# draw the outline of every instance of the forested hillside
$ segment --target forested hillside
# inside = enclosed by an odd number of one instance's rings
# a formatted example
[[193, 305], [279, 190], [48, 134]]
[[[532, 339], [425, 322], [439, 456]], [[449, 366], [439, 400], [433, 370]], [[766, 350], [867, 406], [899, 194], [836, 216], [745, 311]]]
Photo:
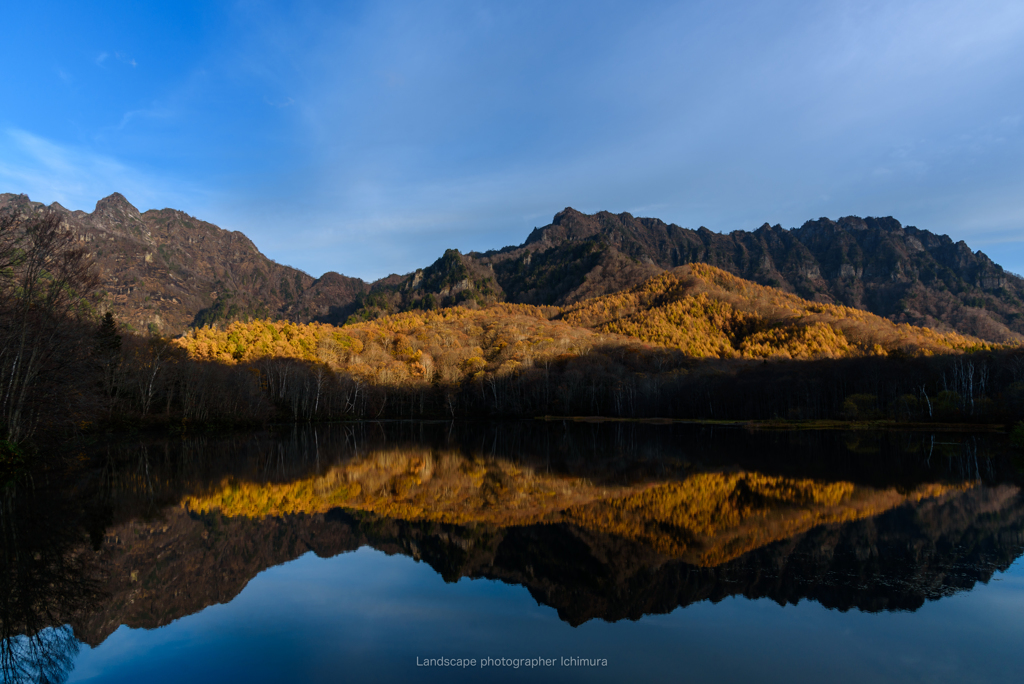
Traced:
[[986, 348], [990, 346], [975, 338], [897, 323], [852, 307], [811, 302], [773, 288], [757, 285], [711, 266], [696, 263], [653, 278], [625, 292], [589, 299], [563, 308], [559, 316], [571, 324], [603, 332], [616, 333], [678, 349], [690, 357], [815, 359], [820, 358], [843, 358], [868, 354], [885, 355], [892, 353], [912, 355]]
[[849, 307], [819, 304], [740, 279], [710, 265], [693, 265], [656, 277], [623, 293], [590, 299], [566, 307], [498, 304], [482, 309], [456, 307], [431, 311], [413, 311], [339, 327], [316, 323], [304, 325], [271, 321], [235, 322], [222, 329], [198, 328], [177, 341], [196, 359], [232, 362], [278, 357], [320, 362], [369, 377], [384, 374], [402, 378], [423, 376], [429, 381], [437, 371], [444, 381], [458, 381], [474, 371], [509, 371], [567, 353], [606, 347], [630, 349], [634, 354], [659, 353], [651, 345], [681, 353], [681, 359], [823, 359], [895, 354], [909, 356], [991, 349], [993, 345], [974, 338], [901, 324]]
[[[195, 361], [247, 367], [265, 391], [288, 407], [294, 419], [331, 415], [435, 417], [568, 415], [649, 416], [700, 418], [895, 418], [921, 420], [975, 419], [1012, 413], [1024, 398], [1024, 363], [1016, 346], [1002, 347], [969, 337], [898, 324], [859, 310], [816, 303], [748, 282], [713, 267], [694, 264], [654, 278], [632, 290], [564, 307], [500, 304], [480, 309], [462, 307], [402, 313], [340, 327], [267, 321], [236, 322], [222, 329], [202, 328], [174, 342]], [[994, 388], [1006, 389], [1004, 405], [994, 402]]]

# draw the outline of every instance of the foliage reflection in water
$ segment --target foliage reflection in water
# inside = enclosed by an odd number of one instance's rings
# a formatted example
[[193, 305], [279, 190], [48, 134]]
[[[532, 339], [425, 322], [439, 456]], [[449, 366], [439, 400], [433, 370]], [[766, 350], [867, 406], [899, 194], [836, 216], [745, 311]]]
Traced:
[[[627, 424], [454, 424], [396, 422], [330, 426], [282, 435], [253, 434], [111, 444], [94, 456], [99, 465], [61, 483], [14, 481], [3, 490], [3, 668], [5, 681], [61, 681], [73, 670], [81, 641], [92, 659], [120, 627], [183, 629], [172, 622], [234, 600], [259, 573], [313, 552], [323, 559], [366, 547], [423, 561], [447, 582], [482, 577], [525, 588], [540, 605], [553, 607], [563, 624], [575, 626], [670, 613], [681, 606], [741, 596], [789, 605], [808, 598], [828, 608], [869, 612], [914, 611], [935, 600], [974, 588], [1009, 568], [1023, 551], [1024, 511], [1018, 466], [997, 437], [903, 433], [775, 432]], [[311, 589], [290, 584], [296, 602]], [[256, 645], [242, 640], [232, 646], [241, 652]], [[447, 629], [458, 631], [458, 619], [448, 619]], [[621, 622], [602, 629], [630, 630]]]

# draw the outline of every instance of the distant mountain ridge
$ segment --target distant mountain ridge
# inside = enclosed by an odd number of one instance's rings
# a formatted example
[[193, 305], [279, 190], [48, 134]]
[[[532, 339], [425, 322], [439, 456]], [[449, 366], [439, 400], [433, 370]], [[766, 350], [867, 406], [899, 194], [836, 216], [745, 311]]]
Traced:
[[822, 218], [791, 230], [765, 224], [753, 232], [715, 233], [702, 227], [695, 231], [650, 218], [600, 212], [590, 216], [568, 208], [557, 214], [551, 224], [533, 230], [522, 245], [464, 255], [452, 250], [428, 268], [378, 281], [358, 298], [356, 317], [363, 320], [415, 308], [507, 301], [515, 303], [567, 305], [591, 297], [622, 291], [668, 270], [691, 263], [708, 263], [745, 279], [822, 303], [834, 303], [866, 310], [898, 322], [963, 333], [991, 341], [1024, 341], [1024, 280], [1002, 268], [981, 252], [972, 252], [966, 244], [913, 227], [905, 227], [893, 218]]
[[[852, 306], [902, 322], [965, 333], [993, 341], [1024, 341], [1024, 281], [961, 242], [885, 218], [817, 219], [792, 230], [766, 224], [751, 232], [715, 233], [703, 227], [692, 230], [651, 218], [605, 212], [587, 215], [566, 207], [549, 225], [534, 229], [521, 245], [480, 253], [449, 250], [431, 265], [405, 275], [393, 275], [371, 283], [329, 272], [318, 278], [268, 259], [242, 233], [226, 231], [174, 209], [139, 211], [119, 193], [100, 200], [92, 214], [51, 205], [88, 248], [105, 278], [106, 306], [134, 329], [180, 335], [187, 327], [251, 317], [342, 323], [413, 309], [427, 309], [453, 305], [479, 306], [501, 301], [535, 304], [565, 304], [630, 288], [659, 273], [689, 263], [709, 263], [741, 277], [816, 301]], [[27, 216], [46, 208], [23, 195], [0, 194], [0, 207]]]
[[[981, 252], [972, 252], [965, 243], [912, 227], [902, 227], [896, 219], [848, 217], [835, 221], [823, 218], [791, 230], [765, 224], [754, 232], [715, 233], [705, 228], [691, 230], [657, 220], [603, 212], [589, 216], [568, 208], [556, 215], [552, 224], [534, 230], [522, 246], [466, 256], [492, 268], [510, 300], [529, 303], [567, 303], [624, 289], [660, 272], [689, 263], [708, 263], [748, 280], [796, 294], [810, 300], [860, 308], [896, 321], [966, 333], [993, 341], [1024, 340], [1024, 280], [1004, 270]], [[563, 263], [561, 271], [580, 274], [571, 282], [554, 284], [551, 274], [553, 263]]]

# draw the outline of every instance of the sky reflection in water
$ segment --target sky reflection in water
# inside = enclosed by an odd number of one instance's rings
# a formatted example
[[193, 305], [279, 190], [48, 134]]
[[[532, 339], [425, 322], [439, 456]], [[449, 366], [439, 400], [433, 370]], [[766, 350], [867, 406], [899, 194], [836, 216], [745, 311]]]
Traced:
[[84, 647], [69, 682], [290, 681], [473, 681], [481, 678], [481, 669], [416, 668], [416, 657], [597, 657], [609, 660], [604, 668], [490, 668], [485, 676], [492, 681], [623, 681], [628, 678], [720, 682], [1013, 681], [1022, 663], [1019, 638], [1024, 626], [1024, 567], [1020, 561], [975, 590], [928, 603], [915, 612], [839, 612], [810, 601], [782, 607], [767, 599], [728, 598], [716, 604], [706, 601], [665, 614], [612, 623], [594, 619], [576, 628], [561, 621], [553, 608], [538, 604], [523, 587], [479, 579], [447, 584], [426, 564], [365, 548], [327, 560], [311, 554], [261, 573], [231, 604], [214, 606], [158, 630], [120, 629], [95, 650]]

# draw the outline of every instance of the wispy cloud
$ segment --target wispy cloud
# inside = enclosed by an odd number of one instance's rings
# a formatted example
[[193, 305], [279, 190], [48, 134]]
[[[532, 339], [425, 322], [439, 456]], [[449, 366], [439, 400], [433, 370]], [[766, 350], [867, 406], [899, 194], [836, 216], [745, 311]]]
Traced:
[[[124, 53], [115, 51], [113, 55], [117, 61], [135, 68], [138, 64], [134, 58]], [[103, 66], [110, 57], [110, 53], [105, 51], [99, 53], [94, 60], [97, 66]]]
[[68, 208], [90, 211], [97, 200], [114, 192], [120, 192], [141, 209], [168, 206], [195, 206], [196, 198], [204, 195], [203, 191], [131, 166], [111, 157], [96, 153], [86, 148], [59, 144], [23, 130], [11, 128], [0, 133], [0, 186], [7, 192], [24, 193], [34, 200], [49, 203], [56, 201]]
[[159, 106], [155, 106], [147, 109], [138, 109], [125, 112], [115, 130], [123, 130], [132, 120], [139, 119], [166, 119], [174, 116], [174, 111], [168, 108]]
[[264, 101], [266, 104], [276, 108], [285, 108], [293, 105], [296, 102], [291, 98], [289, 97], [282, 100], [278, 100], [272, 99], [268, 97], [264, 97]]

